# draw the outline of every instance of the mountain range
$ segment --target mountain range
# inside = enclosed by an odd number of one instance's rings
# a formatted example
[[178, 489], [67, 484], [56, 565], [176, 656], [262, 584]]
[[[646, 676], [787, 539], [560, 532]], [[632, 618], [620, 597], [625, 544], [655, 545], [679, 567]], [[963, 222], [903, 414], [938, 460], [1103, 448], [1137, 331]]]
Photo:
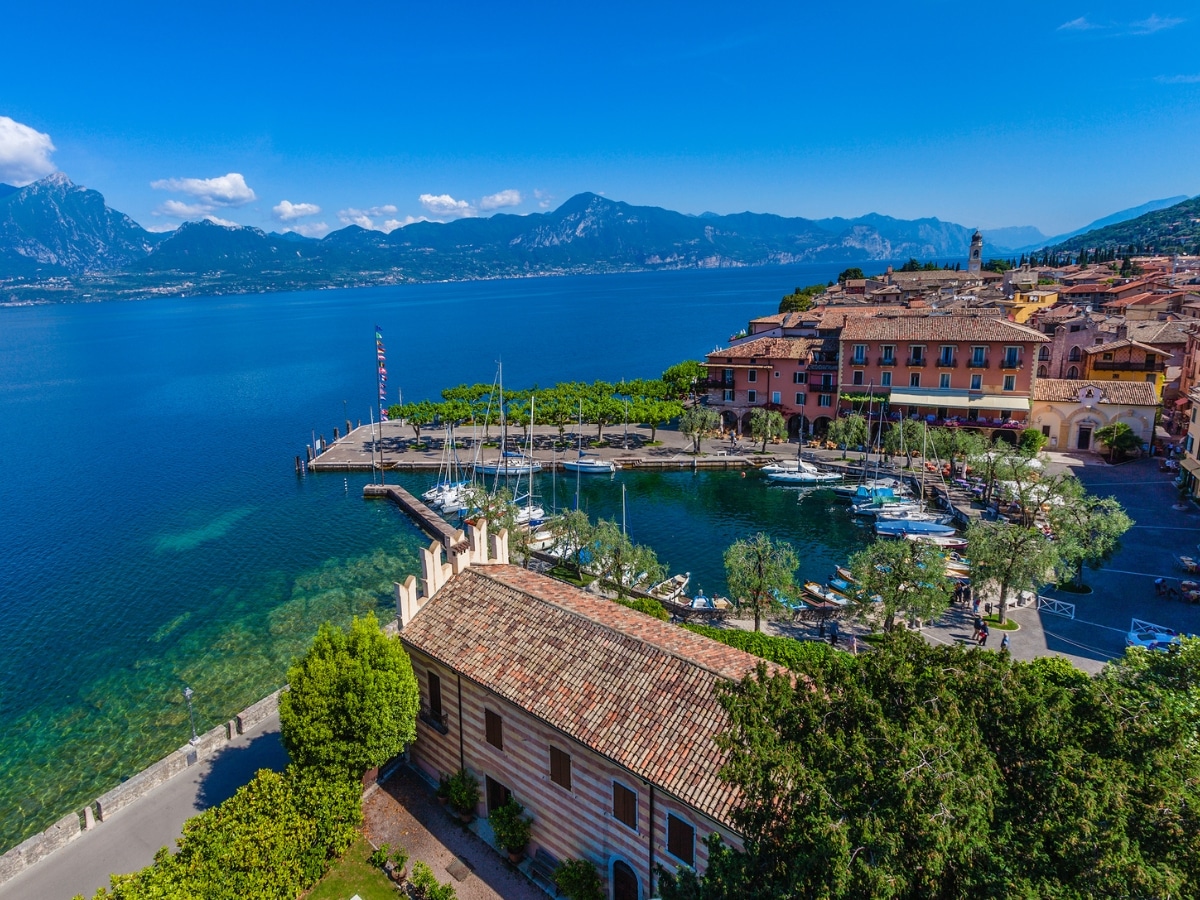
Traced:
[[[590, 193], [576, 195], [551, 212], [521, 216], [505, 214], [440, 223], [419, 222], [386, 234], [351, 225], [319, 240], [203, 221], [186, 223], [168, 235], [148, 232], [126, 215], [109, 208], [99, 192], [75, 185], [60, 172], [22, 188], [0, 185], [0, 301], [15, 302], [283, 290], [405, 282], [813, 262], [860, 263], [876, 260], [961, 258], [966, 255], [973, 229], [933, 218], [902, 220], [881, 215], [813, 220], [754, 213], [691, 216], [656, 207], [638, 207]], [[985, 255], [1006, 256], [1019, 252], [998, 242], [1034, 239], [1028, 246], [1046, 246], [1036, 228], [1020, 227], [985, 233]]]

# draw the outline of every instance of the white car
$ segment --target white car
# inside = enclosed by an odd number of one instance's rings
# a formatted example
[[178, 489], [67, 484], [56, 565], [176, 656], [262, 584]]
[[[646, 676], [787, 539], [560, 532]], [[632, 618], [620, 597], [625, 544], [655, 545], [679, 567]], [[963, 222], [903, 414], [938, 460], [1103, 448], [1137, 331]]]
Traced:
[[1131, 630], [1127, 633], [1126, 640], [1127, 647], [1141, 647], [1148, 650], [1163, 652], [1180, 643], [1180, 635], [1175, 631], [1150, 623], [1134, 620]]

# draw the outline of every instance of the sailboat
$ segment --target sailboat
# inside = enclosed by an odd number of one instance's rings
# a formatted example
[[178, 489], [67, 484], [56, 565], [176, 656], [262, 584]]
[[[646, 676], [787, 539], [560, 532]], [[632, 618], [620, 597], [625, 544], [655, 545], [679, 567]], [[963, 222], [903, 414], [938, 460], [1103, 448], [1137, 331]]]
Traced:
[[564, 460], [563, 465], [564, 470], [585, 474], [613, 474], [618, 466], [612, 461], [600, 459], [596, 453], [588, 453], [583, 450], [582, 415], [582, 402], [580, 400], [578, 457], [573, 460]]
[[[501, 419], [500, 457], [489, 462], [480, 463], [476, 468], [477, 472], [484, 475], [509, 476], [528, 475], [541, 471], [542, 467], [541, 463], [520, 451], [507, 451], [507, 424], [503, 399], [502, 373], [498, 375], [500, 398], [499, 410]], [[532, 436], [532, 417], [531, 415], [530, 433]]]

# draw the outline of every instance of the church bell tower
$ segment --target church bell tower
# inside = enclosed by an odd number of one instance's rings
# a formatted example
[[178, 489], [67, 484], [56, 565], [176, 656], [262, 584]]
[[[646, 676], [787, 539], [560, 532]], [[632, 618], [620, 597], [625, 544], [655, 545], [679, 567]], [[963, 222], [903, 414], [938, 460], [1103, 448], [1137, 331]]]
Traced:
[[981, 272], [982, 264], [982, 254], [983, 236], [977, 229], [972, 236], [970, 246], [968, 268], [968, 273], [973, 274], [977, 274]]

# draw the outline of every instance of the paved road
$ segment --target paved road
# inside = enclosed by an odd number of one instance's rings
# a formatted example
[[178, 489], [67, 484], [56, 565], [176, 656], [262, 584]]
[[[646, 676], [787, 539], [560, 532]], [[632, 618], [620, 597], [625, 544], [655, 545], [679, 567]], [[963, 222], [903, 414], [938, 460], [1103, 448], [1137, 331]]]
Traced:
[[186, 770], [60, 850], [0, 886], [0, 900], [68, 900], [78, 893], [90, 898], [100, 888], [109, 886], [109, 873], [133, 872], [153, 862], [154, 855], [162, 845], [173, 848], [185, 820], [231, 796], [261, 768], [283, 769], [288, 760], [280, 742], [278, 714], [273, 716], [245, 735], [241, 735], [211, 757]]

